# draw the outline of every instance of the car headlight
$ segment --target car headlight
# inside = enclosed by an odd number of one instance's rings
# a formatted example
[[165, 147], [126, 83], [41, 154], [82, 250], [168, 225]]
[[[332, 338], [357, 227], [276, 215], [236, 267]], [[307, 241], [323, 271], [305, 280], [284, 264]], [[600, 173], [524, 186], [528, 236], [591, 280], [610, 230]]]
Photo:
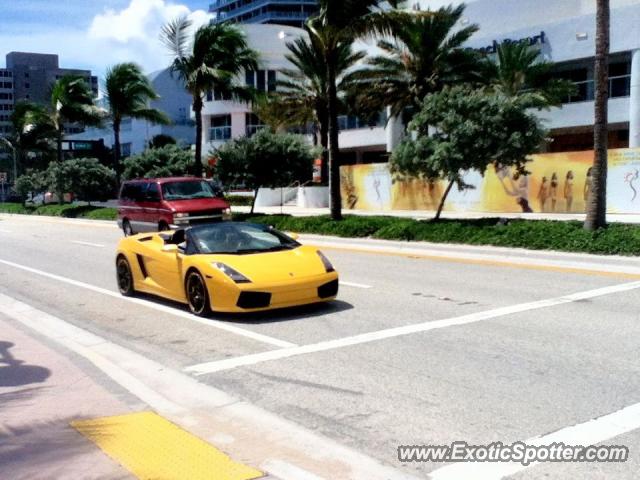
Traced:
[[332, 272], [336, 271], [335, 270], [333, 266], [326, 256], [320, 251], [316, 251], [321, 260], [324, 266], [327, 273]]
[[188, 213], [175, 213], [173, 214], [174, 218], [184, 218], [189, 216]]
[[236, 283], [251, 283], [251, 280], [250, 280], [239, 272], [225, 264], [220, 262], [212, 262], [211, 265], [226, 275], [230, 278]]

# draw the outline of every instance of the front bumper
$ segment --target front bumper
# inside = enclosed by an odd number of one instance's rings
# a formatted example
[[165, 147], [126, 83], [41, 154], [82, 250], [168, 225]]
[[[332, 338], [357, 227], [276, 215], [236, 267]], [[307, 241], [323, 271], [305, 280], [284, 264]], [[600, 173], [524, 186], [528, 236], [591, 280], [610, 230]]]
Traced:
[[334, 271], [319, 276], [277, 284], [257, 284], [211, 285], [209, 289], [212, 310], [222, 312], [255, 312], [330, 301], [336, 298], [338, 291], [338, 274]]

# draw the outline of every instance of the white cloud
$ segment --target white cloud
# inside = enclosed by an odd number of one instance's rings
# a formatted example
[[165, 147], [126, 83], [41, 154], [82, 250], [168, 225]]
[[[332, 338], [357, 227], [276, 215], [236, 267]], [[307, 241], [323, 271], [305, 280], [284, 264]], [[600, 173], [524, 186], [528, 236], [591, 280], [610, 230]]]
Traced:
[[161, 27], [169, 21], [183, 15], [189, 15], [195, 27], [206, 24], [211, 17], [209, 13], [203, 10], [192, 11], [185, 5], [173, 3], [168, 0], [131, 0], [129, 5], [121, 10], [108, 9], [95, 16], [88, 27], [83, 30], [76, 30], [52, 26], [52, 28], [8, 33], [0, 32], [0, 43], [5, 51], [30, 51], [44, 53], [55, 53], [59, 55], [62, 68], [90, 68], [94, 74], [102, 77], [107, 67], [119, 62], [132, 61], [141, 65], [147, 73], [166, 67], [170, 62], [170, 57], [159, 39]]
[[152, 39], [157, 41], [158, 34], [162, 25], [175, 18], [186, 15], [190, 17], [196, 27], [206, 23], [210, 17], [208, 13], [202, 10], [191, 12], [187, 6], [169, 3], [164, 0], [131, 0], [129, 6], [120, 11], [108, 10], [94, 18], [89, 29], [89, 37], [93, 39], [114, 41], [124, 44], [137, 40], [146, 41]]

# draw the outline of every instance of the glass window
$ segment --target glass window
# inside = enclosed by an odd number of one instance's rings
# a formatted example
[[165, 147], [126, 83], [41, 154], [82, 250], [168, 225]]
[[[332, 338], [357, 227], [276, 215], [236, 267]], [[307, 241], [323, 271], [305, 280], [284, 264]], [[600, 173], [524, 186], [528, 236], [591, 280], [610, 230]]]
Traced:
[[265, 73], [267, 73], [263, 70], [258, 70], [257, 73], [257, 89], [260, 91], [265, 91], [266, 87], [266, 82]]
[[270, 70], [268, 72], [268, 92], [272, 92], [276, 91], [276, 71]]
[[247, 223], [230, 223], [222, 222], [194, 227], [190, 230], [191, 237], [198, 252], [204, 254], [249, 254], [292, 249], [298, 247], [299, 243], [287, 236], [267, 226]]
[[246, 85], [253, 87], [255, 86], [255, 71], [251, 70], [247, 70], [246, 72], [245, 70], [245, 81]]
[[164, 199], [170, 201], [209, 198], [215, 198], [215, 192], [208, 182], [204, 181], [194, 180], [192, 181], [179, 181], [163, 183], [162, 186], [162, 194]]
[[160, 194], [158, 184], [154, 183], [149, 183], [145, 194], [145, 200], [151, 202], [159, 202], [160, 200]]

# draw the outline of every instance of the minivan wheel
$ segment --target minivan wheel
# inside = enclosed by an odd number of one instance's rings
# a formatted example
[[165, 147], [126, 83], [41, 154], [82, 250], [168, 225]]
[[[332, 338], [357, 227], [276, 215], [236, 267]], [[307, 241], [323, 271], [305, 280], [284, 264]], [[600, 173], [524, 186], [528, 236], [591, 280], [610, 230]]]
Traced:
[[130, 223], [128, 219], [123, 220], [122, 228], [125, 236], [130, 236], [135, 234]]
[[206, 316], [210, 311], [210, 307], [209, 298], [206, 285], [201, 275], [197, 271], [192, 271], [188, 276], [186, 282], [186, 291], [189, 309], [194, 314], [198, 316]]

